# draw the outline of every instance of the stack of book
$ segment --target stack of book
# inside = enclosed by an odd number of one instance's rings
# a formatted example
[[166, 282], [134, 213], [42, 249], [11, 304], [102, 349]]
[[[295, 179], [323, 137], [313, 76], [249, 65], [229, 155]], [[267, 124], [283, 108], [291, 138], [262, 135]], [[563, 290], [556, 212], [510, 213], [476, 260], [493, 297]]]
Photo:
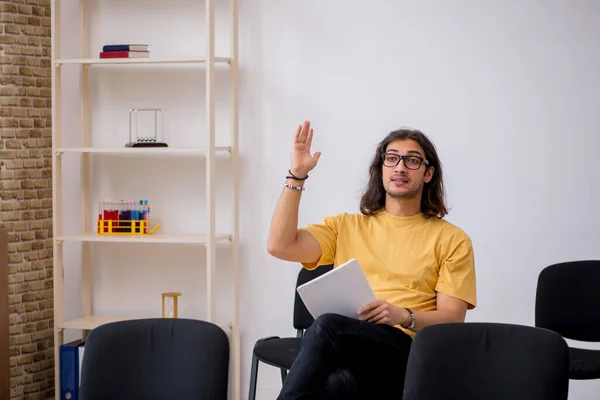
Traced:
[[104, 45], [102, 51], [100, 54], [100, 58], [145, 58], [149, 57], [148, 45], [144, 44], [112, 44], [110, 45]]

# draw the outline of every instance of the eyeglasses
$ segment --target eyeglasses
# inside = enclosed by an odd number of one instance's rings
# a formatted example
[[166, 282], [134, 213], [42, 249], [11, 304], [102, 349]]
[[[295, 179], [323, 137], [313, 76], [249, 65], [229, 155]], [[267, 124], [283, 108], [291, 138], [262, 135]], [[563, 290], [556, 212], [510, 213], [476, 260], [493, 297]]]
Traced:
[[398, 165], [401, 160], [403, 160], [405, 166], [409, 169], [414, 170], [418, 170], [423, 162], [424, 163], [429, 166], [429, 161], [421, 157], [413, 155], [400, 155], [396, 153], [383, 153], [381, 154], [384, 166], [389, 167], [394, 167]]

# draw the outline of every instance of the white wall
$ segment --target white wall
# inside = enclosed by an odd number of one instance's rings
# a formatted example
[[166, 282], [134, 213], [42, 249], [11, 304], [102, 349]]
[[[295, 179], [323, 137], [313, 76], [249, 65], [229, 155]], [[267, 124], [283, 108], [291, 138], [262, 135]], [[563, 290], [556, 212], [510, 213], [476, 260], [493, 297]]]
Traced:
[[[597, 131], [600, 96], [600, 51], [595, 43], [600, 29], [597, 19], [600, 5], [585, 1], [437, 2], [380, 1], [370, 7], [359, 1], [316, 1], [249, 0], [240, 2], [241, 138], [241, 228], [243, 271], [242, 311], [243, 395], [247, 390], [252, 345], [260, 336], [294, 334], [291, 324], [294, 279], [299, 266], [275, 260], [267, 254], [265, 244], [271, 216], [288, 167], [291, 138], [296, 125], [309, 118], [315, 127], [314, 149], [324, 153], [308, 181], [301, 208], [301, 224], [320, 220], [323, 216], [342, 211], [356, 211], [369, 160], [377, 142], [390, 130], [406, 125], [421, 129], [435, 141], [443, 162], [451, 211], [448, 219], [465, 229], [473, 239], [476, 253], [479, 307], [467, 317], [472, 321], [502, 321], [532, 325], [536, 276], [545, 265], [566, 260], [598, 258], [599, 216], [593, 211], [600, 196], [600, 173], [594, 160], [600, 141]], [[157, 105], [167, 109], [166, 124], [172, 141], [202, 140], [190, 124], [203, 122], [203, 75], [195, 76], [189, 67], [178, 74], [162, 69], [97, 70], [91, 84], [97, 113], [92, 132], [118, 144], [126, 137], [126, 110], [133, 106]], [[109, 246], [95, 272], [94, 308], [100, 312], [126, 312], [125, 307], [140, 315], [158, 313], [157, 293], [168, 287], [184, 291], [182, 314], [202, 317], [203, 292], [202, 271], [194, 270], [193, 261], [205, 254], [201, 251], [163, 246], [143, 255], [143, 264], [117, 246]], [[203, 7], [192, 0], [146, 1], [95, 1], [91, 50], [95, 53], [105, 40], [149, 41], [155, 55], [193, 54], [203, 50], [203, 41], [186, 35], [202, 31]], [[139, 183], [129, 188], [127, 179], [94, 175], [99, 185], [95, 197], [141, 196], [152, 199], [169, 230], [189, 230], [180, 209], [167, 209], [174, 193], [178, 204], [201, 205], [192, 214], [203, 221], [203, 164], [187, 161], [138, 165], [117, 161], [131, 179], [144, 167], [155, 171], [168, 192]], [[260, 399], [274, 399], [281, 385], [276, 369], [262, 366], [259, 379]], [[599, 382], [571, 382], [571, 399], [591, 399], [600, 389]], [[181, 170], [193, 175], [197, 167], [199, 179], [197, 188], [183, 187], [173, 181]], [[65, 31], [76, 34], [76, 10], [65, 8]], [[73, 249], [69, 285], [77, 296], [77, 252]], [[111, 24], [103, 22], [116, 10], [136, 12]], [[168, 252], [172, 265], [157, 263], [155, 254]], [[100, 163], [116, 174], [115, 159], [106, 158]], [[69, 52], [76, 56], [76, 36], [71, 36]], [[226, 52], [226, 37], [220, 34], [219, 52]], [[77, 106], [75, 90], [66, 89], [72, 105]], [[75, 316], [79, 307], [70, 301], [68, 312]], [[152, 21], [141, 28], [133, 24], [148, 17]], [[226, 223], [226, 208], [218, 213], [220, 223]], [[177, 286], [186, 273], [196, 278]], [[226, 12], [223, 0], [218, 0], [220, 16]], [[75, 226], [76, 218], [66, 220], [66, 226]], [[226, 91], [219, 111], [225, 112]]]

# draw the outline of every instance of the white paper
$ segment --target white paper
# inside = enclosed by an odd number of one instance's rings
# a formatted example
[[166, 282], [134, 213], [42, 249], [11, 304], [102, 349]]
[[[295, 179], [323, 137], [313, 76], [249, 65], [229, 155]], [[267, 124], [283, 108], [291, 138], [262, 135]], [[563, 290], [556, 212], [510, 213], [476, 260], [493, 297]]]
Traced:
[[347, 262], [316, 278], [298, 287], [297, 290], [308, 310], [315, 319], [321, 315], [327, 313], [333, 313], [355, 318], [359, 318], [358, 312], [359, 308], [377, 299], [361, 267], [356, 259], [352, 259]]

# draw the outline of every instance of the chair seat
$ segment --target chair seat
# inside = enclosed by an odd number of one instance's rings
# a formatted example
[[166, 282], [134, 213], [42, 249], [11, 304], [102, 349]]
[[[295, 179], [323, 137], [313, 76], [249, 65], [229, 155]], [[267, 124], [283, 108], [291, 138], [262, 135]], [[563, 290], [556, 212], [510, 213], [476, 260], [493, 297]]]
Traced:
[[257, 358], [263, 362], [277, 367], [290, 369], [300, 349], [302, 340], [301, 338], [289, 337], [285, 338], [274, 338], [258, 342], [254, 348], [254, 352]]
[[575, 348], [570, 348], [570, 378], [583, 380], [586, 379], [600, 379], [600, 350], [595, 350]]

